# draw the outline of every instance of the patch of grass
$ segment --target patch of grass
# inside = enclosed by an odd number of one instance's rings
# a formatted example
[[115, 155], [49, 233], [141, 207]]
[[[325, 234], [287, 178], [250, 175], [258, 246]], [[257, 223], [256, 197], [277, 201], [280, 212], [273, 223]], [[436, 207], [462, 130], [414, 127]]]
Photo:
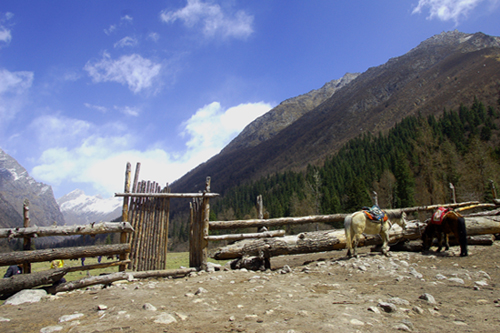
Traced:
[[[65, 279], [69, 282], [70, 281], [78, 280], [90, 275], [95, 276], [105, 273], [113, 273], [118, 272], [118, 266], [82, 271], [70, 272], [65, 275]], [[181, 267], [189, 267], [189, 252], [173, 252], [167, 254], [167, 260], [166, 269], [177, 269]], [[37, 272], [50, 269], [50, 262], [39, 262], [37, 263], [32, 263], [31, 268], [32, 272]], [[80, 258], [77, 260], [64, 260], [65, 267], [81, 266]], [[85, 265], [97, 264], [98, 262], [97, 258], [86, 258]], [[4, 276], [8, 268], [7, 266], [0, 267], [0, 277]], [[209, 259], [210, 262], [217, 263], [223, 265], [228, 261], [220, 261]], [[117, 260], [109, 260], [103, 256], [101, 262], [102, 263], [112, 262]]]

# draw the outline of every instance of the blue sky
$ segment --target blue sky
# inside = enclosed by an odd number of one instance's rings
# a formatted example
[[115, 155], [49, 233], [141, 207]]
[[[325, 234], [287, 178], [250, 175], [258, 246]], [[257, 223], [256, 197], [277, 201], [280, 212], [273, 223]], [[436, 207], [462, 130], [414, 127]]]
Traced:
[[90, 195], [100, 194], [107, 197], [123, 190], [125, 163], [141, 162], [141, 178], [165, 183], [173, 181], [217, 153], [249, 123], [284, 100], [319, 88], [328, 81], [341, 78], [346, 72], [361, 72], [404, 54], [432, 35], [455, 29], [469, 33], [481, 32], [500, 37], [500, 0], [399, 0], [363, 1], [235, 0], [219, 1], [197, 0], [145, 1], [43, 1], [3, 0], [0, 5], [0, 147], [22, 164], [35, 179], [52, 186], [57, 198], [79, 187]]

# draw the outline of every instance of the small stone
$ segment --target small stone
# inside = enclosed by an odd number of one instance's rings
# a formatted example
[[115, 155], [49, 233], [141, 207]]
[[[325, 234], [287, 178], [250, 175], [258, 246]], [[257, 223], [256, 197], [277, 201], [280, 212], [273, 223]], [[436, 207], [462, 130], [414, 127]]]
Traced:
[[175, 315], [182, 321], [183, 321], [187, 320], [188, 316], [177, 312], [174, 312]]
[[394, 304], [385, 302], [379, 302], [378, 305], [380, 307], [386, 312], [389, 313], [395, 312], [397, 311], [397, 307]]
[[476, 301], [478, 305], [483, 305], [491, 303], [487, 300], [485, 299], [484, 299], [480, 299]]
[[435, 298], [430, 294], [426, 293], [425, 293], [420, 296], [419, 295], [419, 299], [425, 300], [426, 301], [430, 304], [436, 304]]
[[10, 320], [10, 319], [2, 317], [0, 317], [0, 322], [9, 322]]
[[480, 281], [475, 281], [475, 284], [478, 286], [488, 286], [488, 282], [486, 280], [482, 280]]
[[203, 293], [207, 293], [208, 291], [202, 287], [200, 287], [195, 293], [195, 295], [199, 295]]
[[376, 307], [372, 307], [374, 306], [370, 307], [369, 306], [368, 310], [375, 313], [379, 314], [380, 312], [380, 310]]
[[154, 322], [156, 323], [168, 325], [169, 324], [177, 322], [177, 320], [170, 314], [164, 312], [159, 315], [153, 318], [155, 319]]
[[50, 333], [54, 332], [61, 331], [63, 330], [63, 326], [47, 326], [49, 327], [45, 327], [40, 330], [40, 333]]
[[65, 315], [59, 318], [59, 321], [60, 323], [70, 321], [77, 319], [78, 319], [84, 316], [85, 315], [81, 313], [78, 313], [70, 315]]
[[411, 309], [416, 313], [419, 314], [423, 314], [424, 312], [425, 311], [421, 308], [417, 306], [415, 306]]
[[246, 320], [248, 321], [257, 319], [259, 317], [256, 315], [245, 315], [245, 320]]
[[454, 324], [460, 326], [467, 326], [468, 324], [462, 321], [460, 321], [456, 320], [458, 321], [453, 321]]
[[460, 284], [464, 284], [464, 280], [460, 278], [455, 277], [453, 278], [449, 278], [448, 281], [453, 282], [455, 282]]
[[25, 303], [35, 303], [40, 301], [43, 296], [44, 298], [47, 294], [48, 293], [44, 290], [40, 289], [26, 289], [20, 291], [7, 299], [4, 303], [4, 304], [11, 305], [17, 305]]
[[438, 274], [434, 277], [438, 280], [443, 280], [447, 279], [447, 277], [441, 274]]
[[407, 326], [405, 324], [399, 323], [401, 324], [398, 324], [392, 327], [394, 328], [394, 329], [407, 332], [411, 332], [411, 329]]
[[100, 310], [106, 310], [109, 308], [105, 305], [99, 304], [101, 305], [98, 305], [97, 309]]
[[391, 303], [398, 305], [404, 305], [406, 306], [410, 305], [410, 302], [404, 299], [398, 297], [394, 297], [390, 299], [389, 298], [388, 302]]
[[157, 308], [151, 304], [149, 303], [145, 303], [142, 308], [145, 310], [150, 311], [157, 311]]
[[235, 321], [235, 316], [230, 316], [229, 319], [229, 321], [232, 321], [230, 322]]
[[351, 319], [350, 323], [353, 325], [358, 326], [364, 326], [365, 324], [365, 323], [357, 319]]

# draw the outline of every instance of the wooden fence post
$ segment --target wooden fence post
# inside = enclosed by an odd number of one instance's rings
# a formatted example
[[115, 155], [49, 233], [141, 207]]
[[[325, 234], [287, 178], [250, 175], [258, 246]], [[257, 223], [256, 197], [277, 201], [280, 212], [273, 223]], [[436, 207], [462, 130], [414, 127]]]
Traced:
[[[24, 228], [26, 228], [30, 227], [29, 206], [30, 204], [28, 199], [25, 199], [24, 202], [23, 208], [24, 224]], [[29, 237], [24, 237], [24, 241], [23, 248], [24, 251], [31, 251], [31, 237], [27, 236]], [[31, 272], [31, 263], [27, 261], [28, 262], [23, 262], [23, 274], [30, 274]]]
[[[201, 220], [202, 224], [201, 241], [201, 262], [200, 268], [203, 270], [207, 270], [208, 262], [208, 247], [209, 225], [209, 218], [210, 212], [209, 197], [204, 196], [202, 202], [202, 209]], [[211, 178], [207, 176], [206, 181], [206, 188], [204, 193], [210, 193], [210, 186]]]
[[[131, 165], [129, 161], [126, 166], [125, 182], [125, 186], [124, 193], [130, 193], [131, 179]], [[123, 200], [122, 217], [122, 221], [129, 222], [129, 218], [128, 214], [129, 210], [129, 197], [125, 196]], [[123, 244], [127, 243], [127, 233], [123, 232], [120, 235], [120, 243]], [[125, 253], [120, 255], [120, 261], [128, 260], [129, 254]], [[119, 272], [126, 270], [126, 264], [119, 265]]]

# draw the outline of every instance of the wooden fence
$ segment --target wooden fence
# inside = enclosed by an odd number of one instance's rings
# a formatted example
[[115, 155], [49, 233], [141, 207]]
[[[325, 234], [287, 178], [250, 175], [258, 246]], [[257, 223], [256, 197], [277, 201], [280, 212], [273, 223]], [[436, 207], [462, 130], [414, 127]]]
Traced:
[[196, 210], [196, 217], [191, 217], [190, 248], [190, 267], [206, 269], [207, 263], [207, 242], [204, 237], [208, 234], [209, 199], [219, 195], [215, 193], [210, 193], [210, 177], [207, 178], [207, 185], [204, 193], [171, 193], [168, 183], [163, 189], [156, 182], [144, 181], [139, 182], [140, 163], [137, 163], [133, 183], [131, 187], [131, 165], [127, 162], [125, 180], [125, 193], [115, 193], [115, 196], [124, 198], [122, 214], [122, 221], [129, 221], [135, 232], [123, 241], [130, 244], [131, 248], [129, 269], [134, 271], [155, 270], [164, 270], [166, 266], [168, 239], [170, 198], [190, 198], [194, 200], [190, 211]]
[[[8, 228], [0, 229], [0, 238], [8, 238], [6, 239], [20, 238], [24, 238], [24, 250], [6, 253], [0, 253], [0, 266], [23, 264], [23, 274], [31, 274], [31, 263], [50, 261], [58, 259], [76, 259], [86, 257], [107, 256], [118, 255], [123, 256], [130, 251], [130, 245], [124, 242], [119, 244], [92, 246], [86, 246], [67, 248], [59, 248], [35, 250], [31, 250], [31, 239], [35, 237], [61, 236], [89, 235], [94, 236], [99, 234], [114, 233], [127, 234], [133, 232], [131, 225], [127, 222], [114, 223], [108, 222], [94, 223], [87, 225], [63, 226], [33, 227], [29, 227], [29, 202], [25, 199], [24, 210], [24, 228]], [[108, 267], [113, 266], [119, 266], [124, 268], [129, 260], [120, 260], [112, 262], [102, 263], [93, 265], [69, 267], [66, 271], [88, 270]]]

